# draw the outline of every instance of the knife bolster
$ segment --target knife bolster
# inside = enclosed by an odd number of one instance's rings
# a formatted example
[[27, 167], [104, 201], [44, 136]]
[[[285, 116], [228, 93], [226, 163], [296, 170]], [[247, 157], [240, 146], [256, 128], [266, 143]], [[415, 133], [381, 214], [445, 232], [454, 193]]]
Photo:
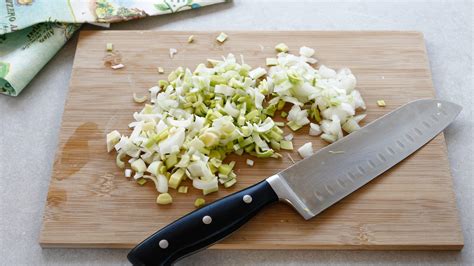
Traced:
[[266, 180], [270, 185], [277, 195], [280, 201], [282, 201], [290, 205], [306, 220], [310, 219], [315, 216], [315, 215], [301, 199], [297, 195], [283, 178], [278, 174], [276, 174], [266, 179]]

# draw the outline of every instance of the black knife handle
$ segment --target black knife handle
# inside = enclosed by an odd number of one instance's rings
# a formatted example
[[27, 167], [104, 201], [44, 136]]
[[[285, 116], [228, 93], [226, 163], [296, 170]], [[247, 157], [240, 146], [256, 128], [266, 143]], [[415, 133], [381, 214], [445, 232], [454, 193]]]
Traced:
[[170, 265], [177, 260], [191, 254], [212, 244], [222, 239], [236, 230], [244, 224], [264, 207], [269, 204], [278, 201], [278, 197], [271, 187], [268, 182], [264, 180], [250, 187], [225, 197], [201, 208], [194, 211], [163, 228], [155, 233], [131, 250], [127, 257], [133, 265]]

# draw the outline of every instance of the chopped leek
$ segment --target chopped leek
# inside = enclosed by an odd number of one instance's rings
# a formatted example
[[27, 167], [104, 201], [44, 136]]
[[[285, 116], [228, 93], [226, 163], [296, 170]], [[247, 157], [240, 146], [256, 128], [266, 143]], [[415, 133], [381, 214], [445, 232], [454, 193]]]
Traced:
[[172, 199], [171, 195], [168, 193], [163, 193], [157, 196], [156, 203], [162, 205], [164, 205], [171, 204], [173, 200]]
[[[160, 80], [150, 90], [150, 103], [144, 104], [143, 109], [133, 114], [134, 121], [128, 125], [132, 130], [131, 136], [121, 136], [116, 130], [107, 135], [107, 151], [115, 149], [117, 153], [116, 161], [118, 168], [125, 168], [125, 156], [130, 156], [131, 169], [125, 170], [125, 176], [132, 177], [132, 170], [138, 183], [151, 179], [164, 202], [172, 201], [171, 196], [167, 196], [168, 188], [177, 189], [179, 193], [187, 193], [187, 187], [181, 184], [189, 178], [194, 188], [202, 191], [204, 195], [217, 191], [219, 186], [230, 187], [236, 183], [235, 162], [225, 163], [226, 155], [233, 153], [240, 155], [246, 153], [259, 158], [281, 158], [280, 150], [293, 150], [293, 135], [285, 133], [281, 127], [287, 126], [295, 132], [308, 124], [310, 135], [320, 135], [326, 142], [333, 142], [343, 137], [343, 131], [350, 133], [360, 128], [359, 123], [366, 115], [355, 113], [366, 108], [364, 101], [356, 88], [356, 79], [349, 69], [345, 68], [336, 71], [324, 66], [317, 69], [310, 65], [315, 63], [314, 50], [308, 47], [301, 47], [298, 55], [288, 54], [288, 46], [282, 43], [274, 48], [279, 52], [275, 58], [269, 58], [264, 62], [270, 68], [252, 67], [244, 62], [243, 57], [238, 61], [232, 53], [220, 60], [207, 59], [209, 64], [200, 64], [193, 70], [179, 67], [169, 73], [166, 79]], [[304, 157], [312, 153], [312, 148], [306, 144], [297, 151]], [[273, 117], [279, 113], [286, 122], [276, 122]], [[224, 32], [217, 38], [222, 44], [227, 36]], [[254, 160], [246, 159], [247, 165], [254, 166]], [[178, 51], [171, 47], [170, 58]], [[138, 101], [147, 101], [134, 95]]]
[[169, 187], [176, 189], [178, 187], [182, 180], [184, 176], [185, 172], [183, 169], [179, 168], [176, 172], [172, 174], [169, 180]]
[[131, 163], [131, 168], [136, 172], [140, 173], [144, 173], [147, 168], [144, 161], [141, 159], [137, 159]]
[[113, 44], [111, 43], [107, 43], [106, 46], [106, 51], [110, 52], [113, 51]]
[[377, 105], [380, 107], [385, 107], [386, 105], [385, 101], [383, 100], [377, 100]]
[[287, 45], [283, 43], [280, 43], [276, 45], [275, 48], [276, 51], [285, 53], [288, 52], [289, 49]]
[[275, 58], [266, 58], [266, 65], [269, 66], [274, 66], [278, 64], [278, 60]]
[[285, 140], [281, 140], [280, 143], [280, 148], [282, 149], [289, 150], [293, 150], [293, 145], [291, 141]]
[[228, 36], [223, 32], [221, 32], [217, 38], [216, 36], [216, 40], [221, 43], [225, 42]]
[[147, 182], [147, 180], [143, 178], [139, 178], [137, 181], [138, 184], [142, 186], [146, 184]]
[[178, 193], [181, 193], [186, 194], [188, 191], [188, 186], [179, 186], [178, 191]]
[[194, 35], [190, 35], [188, 38], [187, 42], [190, 43], [192, 43], [194, 40]]
[[194, 203], [194, 206], [197, 208], [199, 208], [203, 206], [204, 204], [205, 206], [205, 199], [201, 198], [197, 198]]
[[306, 158], [312, 155], [313, 153], [313, 149], [312, 144], [313, 143], [309, 142], [307, 143], [306, 143], [298, 149], [298, 152], [302, 158]]
[[136, 103], [141, 103], [145, 102], [148, 98], [146, 95], [139, 97], [138, 97], [136, 93], [133, 93], [133, 98]]

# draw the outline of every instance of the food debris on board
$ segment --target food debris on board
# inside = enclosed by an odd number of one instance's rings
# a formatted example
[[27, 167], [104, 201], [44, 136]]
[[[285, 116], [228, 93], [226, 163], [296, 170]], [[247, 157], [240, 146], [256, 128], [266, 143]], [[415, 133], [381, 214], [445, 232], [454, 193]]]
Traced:
[[106, 54], [103, 59], [104, 65], [110, 67], [110, 68], [115, 70], [120, 69], [125, 67], [125, 66], [122, 62], [122, 57], [119, 51], [115, 50], [114, 51], [114, 47], [112, 43], [107, 43], [106, 46]]
[[170, 48], [169, 50], [169, 54], [170, 58], [173, 58], [174, 56], [178, 51], [176, 48]]
[[380, 107], [385, 107], [386, 105], [385, 101], [383, 100], [377, 100], [377, 105]]
[[216, 38], [217, 41], [221, 43], [223, 43], [227, 40], [228, 36], [228, 35], [223, 32], [221, 32]]
[[140, 97], [136, 95], [138, 94], [134, 93], [133, 94], [133, 98], [136, 103], [145, 103], [143, 102], [147, 101], [148, 97], [145, 95], [144, 95]]
[[[267, 69], [260, 67], [253, 68], [245, 63], [242, 56], [240, 65], [232, 54], [220, 60], [208, 59], [209, 66], [200, 63], [194, 71], [180, 67], [171, 72], [166, 80], [159, 80], [157, 86], [150, 88], [150, 103], [146, 103], [141, 111], [133, 113], [134, 121], [128, 125], [133, 130], [129, 137], [114, 131], [107, 139], [108, 150], [115, 149], [117, 153], [117, 167], [124, 168], [128, 157], [131, 169], [125, 169], [125, 176], [135, 178], [140, 185], [144, 185], [147, 179], [152, 180], [159, 194], [156, 200], [157, 204], [169, 204], [173, 201], [168, 189], [175, 189], [184, 194], [188, 192], [188, 187], [180, 185], [185, 179], [190, 179], [194, 188], [202, 190], [203, 196], [217, 191], [220, 184], [226, 188], [233, 186], [237, 181], [234, 169], [235, 162], [225, 163], [226, 156], [231, 153], [241, 155], [245, 153], [260, 158], [281, 158], [280, 150], [293, 150], [293, 134], [283, 135], [282, 127], [286, 126], [295, 132], [309, 124], [309, 135], [318, 136], [330, 143], [343, 137], [343, 132], [350, 133], [360, 128], [358, 124], [366, 115], [356, 115], [356, 110], [365, 110], [365, 103], [356, 88], [356, 79], [349, 69], [345, 68], [336, 71], [323, 65], [318, 68], [311, 66], [318, 61], [314, 58], [315, 50], [304, 46], [299, 49], [299, 55], [288, 54], [288, 45], [281, 43], [275, 46], [277, 58], [266, 58]], [[308, 142], [297, 150], [304, 159], [314, 153], [312, 143]], [[222, 43], [227, 39], [227, 35], [223, 32], [215, 39]], [[134, 100], [142, 104], [149, 98], [138, 97], [134, 93]], [[278, 112], [287, 122], [273, 121]], [[206, 201], [200, 198], [195, 201], [195, 207], [202, 206]], [[170, 59], [178, 52], [175, 48], [170, 48]], [[282, 110], [288, 103], [291, 107], [288, 113]], [[246, 164], [253, 167], [254, 161], [247, 158]], [[291, 155], [287, 153], [288, 158], [295, 163]], [[193, 39], [191, 34], [188, 41]]]
[[110, 52], [113, 51], [113, 44], [111, 43], [107, 43], [106, 46], [106, 51]]
[[163, 74], [164, 72], [164, 71], [163, 67], [159, 67], [158, 68], [157, 67], [158, 73]]
[[190, 35], [188, 38], [187, 42], [190, 43], [192, 43], [194, 40], [194, 35]]

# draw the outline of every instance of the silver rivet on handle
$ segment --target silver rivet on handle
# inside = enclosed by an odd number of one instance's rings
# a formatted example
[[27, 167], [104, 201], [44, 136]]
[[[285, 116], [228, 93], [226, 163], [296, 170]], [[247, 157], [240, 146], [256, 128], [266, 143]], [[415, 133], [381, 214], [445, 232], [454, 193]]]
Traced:
[[169, 244], [167, 240], [166, 239], [162, 239], [161, 241], [160, 239], [159, 246], [160, 248], [165, 249], [169, 246]]
[[248, 204], [250, 204], [252, 201], [252, 197], [249, 195], [244, 195], [243, 197], [243, 201]]

